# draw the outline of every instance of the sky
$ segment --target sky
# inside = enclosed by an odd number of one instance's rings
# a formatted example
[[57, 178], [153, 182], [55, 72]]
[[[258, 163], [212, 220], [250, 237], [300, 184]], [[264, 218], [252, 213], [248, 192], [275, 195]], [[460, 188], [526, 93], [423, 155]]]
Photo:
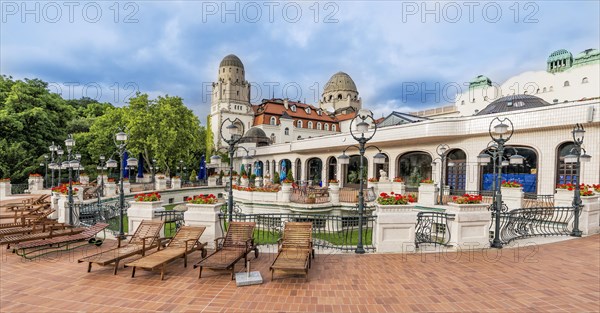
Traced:
[[557, 49], [567, 49], [575, 55], [588, 48], [600, 48], [600, 1], [467, 1], [270, 1], [266, 2], [238, 1], [2, 1], [0, 5], [0, 73], [17, 79], [36, 78], [49, 82], [49, 89], [69, 99], [85, 96], [122, 106], [138, 91], [154, 97], [161, 95], [181, 96], [204, 124], [210, 108], [210, 85], [216, 80], [219, 62], [228, 54], [236, 54], [244, 63], [247, 79], [253, 86], [251, 92], [252, 103], [259, 103], [264, 98], [288, 98], [316, 104], [325, 84], [334, 73], [341, 71], [348, 73], [356, 83], [363, 105], [379, 116], [387, 115], [393, 110], [409, 112], [451, 104], [459, 85], [464, 92], [469, 81], [481, 73], [500, 83], [513, 75], [532, 70], [545, 70], [547, 56]]

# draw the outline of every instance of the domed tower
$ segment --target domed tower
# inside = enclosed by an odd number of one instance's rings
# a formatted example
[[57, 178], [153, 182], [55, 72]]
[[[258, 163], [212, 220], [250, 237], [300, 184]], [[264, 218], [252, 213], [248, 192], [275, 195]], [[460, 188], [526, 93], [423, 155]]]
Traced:
[[358, 96], [358, 92], [355, 83], [349, 75], [343, 72], [338, 72], [332, 76], [326, 84], [323, 93], [319, 102], [321, 108], [330, 111], [335, 111], [342, 108], [351, 107], [355, 108], [358, 112], [362, 107], [361, 99]]
[[571, 67], [573, 63], [573, 58], [572, 53], [564, 49], [559, 50], [555, 51], [548, 57], [547, 64], [547, 72], [553, 73], [557, 72], [561, 72]]
[[245, 130], [251, 129], [254, 116], [250, 101], [250, 86], [249, 82], [245, 80], [245, 69], [243, 63], [236, 55], [230, 54], [223, 58], [219, 65], [217, 81], [212, 83], [212, 91], [210, 121], [210, 125], [213, 135], [213, 142], [216, 147], [224, 146], [219, 134], [221, 123], [228, 118], [232, 120], [239, 118], [242, 122]]

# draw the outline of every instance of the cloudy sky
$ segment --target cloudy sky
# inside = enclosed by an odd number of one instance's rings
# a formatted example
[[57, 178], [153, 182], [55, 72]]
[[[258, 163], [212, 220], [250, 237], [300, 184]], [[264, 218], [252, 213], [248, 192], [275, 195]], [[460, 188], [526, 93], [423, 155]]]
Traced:
[[186, 1], [98, 1], [80, 2], [2, 1], [0, 10], [0, 73], [18, 78], [40, 78], [50, 83], [50, 89], [61, 93], [64, 98], [78, 98], [85, 95], [122, 106], [136, 90], [153, 95], [177, 95], [204, 120], [209, 110], [208, 92], [217, 75], [218, 64], [225, 55], [232, 53], [240, 57], [246, 67], [246, 79], [251, 82], [253, 103], [273, 96], [290, 98], [315, 103], [329, 77], [339, 70], [350, 74], [356, 83], [365, 107], [372, 109], [378, 116], [394, 110], [410, 111], [448, 104], [455, 92], [457, 84], [461, 86], [481, 73], [498, 82], [525, 70], [544, 70], [546, 57], [554, 50], [564, 48], [576, 54], [585, 49], [600, 47], [600, 6], [598, 1], [489, 2], [379, 1], [288, 1], [284, 2]]

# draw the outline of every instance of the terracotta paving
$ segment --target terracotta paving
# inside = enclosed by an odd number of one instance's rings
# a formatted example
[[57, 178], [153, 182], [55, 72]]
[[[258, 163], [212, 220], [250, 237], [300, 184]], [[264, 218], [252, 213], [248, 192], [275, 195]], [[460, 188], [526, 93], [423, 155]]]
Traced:
[[[0, 264], [0, 312], [252, 312], [442, 312], [453, 311], [498, 312], [517, 311], [600, 312], [600, 234], [589, 237], [530, 247], [457, 253], [391, 254], [318, 254], [309, 273], [308, 282], [301, 277], [276, 277], [272, 280], [268, 268], [275, 255], [263, 250], [257, 260], [252, 259], [252, 269], [260, 271], [265, 281], [262, 285], [237, 287], [228, 275], [205, 270], [202, 279], [197, 279], [198, 269], [184, 268], [182, 259], [169, 265], [164, 282], [160, 280], [160, 274], [137, 270], [136, 278], [131, 278], [131, 269], [120, 269], [116, 276], [112, 275], [112, 268], [94, 266], [91, 273], [86, 272], [87, 265], [75, 261], [84, 254], [93, 252], [96, 247], [82, 248], [61, 255], [53, 254], [35, 261], [26, 261], [2, 248]], [[191, 265], [200, 259], [199, 252], [191, 255]], [[106, 241], [102, 249], [110, 247], [114, 242]], [[236, 270], [243, 271], [241, 261]]]

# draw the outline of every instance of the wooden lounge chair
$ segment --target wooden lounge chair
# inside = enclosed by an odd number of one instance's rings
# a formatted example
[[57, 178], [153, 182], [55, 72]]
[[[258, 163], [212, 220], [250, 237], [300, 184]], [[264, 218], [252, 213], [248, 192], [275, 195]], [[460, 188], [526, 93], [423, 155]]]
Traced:
[[43, 204], [48, 202], [47, 199], [51, 196], [48, 194], [42, 194], [44, 195], [40, 195], [37, 199], [33, 197], [22, 201], [23, 204]]
[[48, 210], [42, 214], [31, 217], [22, 218], [22, 222], [18, 223], [12, 223], [0, 224], [0, 225], [4, 227], [0, 227], [0, 239], [8, 235], [23, 234], [35, 232], [44, 232], [50, 227], [59, 226], [63, 225], [54, 220], [47, 217], [55, 211], [53, 210]]
[[230, 222], [229, 228], [225, 237], [215, 238], [216, 251], [211, 254], [193, 266], [200, 267], [199, 276], [200, 279], [204, 267], [216, 270], [224, 270], [231, 271], [232, 281], [235, 273], [234, 271], [235, 265], [240, 259], [244, 258], [244, 266], [246, 266], [247, 254], [254, 249], [256, 259], [258, 256], [258, 248], [254, 245], [253, 234], [256, 222]]
[[55, 237], [65, 236], [72, 235], [80, 233], [86, 229], [82, 228], [78, 228], [66, 227], [66, 225], [62, 225], [62, 228], [56, 227], [49, 227], [50, 230], [45, 232], [34, 232], [25, 234], [11, 235], [6, 236], [0, 239], [0, 245], [6, 244], [8, 250], [11, 244], [15, 244], [23, 242], [38, 240], [47, 239]]
[[202, 250], [202, 255], [206, 255], [205, 244], [199, 243], [198, 240], [206, 228], [202, 226], [182, 226], [177, 232], [164, 249], [161, 250], [161, 245], [159, 245], [159, 251], [132, 262], [125, 264], [125, 267], [133, 267], [132, 272], [132, 278], [135, 277], [136, 268], [139, 268], [151, 271], [160, 268], [161, 270], [161, 280], [164, 279], [165, 270], [168, 263], [178, 258], [184, 258], [184, 267], [187, 267], [187, 255], [197, 250]]
[[[12, 223], [18, 223], [21, 219], [21, 221], [25, 218], [31, 217], [34, 218], [38, 215], [43, 214], [43, 211], [50, 209], [50, 203], [46, 204], [33, 205], [29, 204], [23, 204], [9, 208], [13, 213], [0, 214], [0, 220], [5, 219], [12, 219]], [[0, 223], [0, 228], [7, 228], [2, 226]]]
[[79, 245], [71, 247], [72, 244], [76, 244], [85, 241], [90, 244], [101, 245], [103, 241], [95, 238], [97, 234], [110, 225], [104, 223], [97, 223], [78, 234], [59, 237], [56, 237], [49, 239], [25, 242], [15, 245], [14, 252], [23, 257], [28, 258], [30, 254], [35, 253], [34, 257], [38, 257], [47, 253], [37, 253], [45, 250], [51, 250], [51, 252], [60, 251], [62, 250], [52, 250], [50, 248], [63, 248], [62, 251], [64, 251], [74, 249], [84, 245]]
[[314, 259], [314, 250], [312, 244], [312, 222], [287, 222], [284, 229], [283, 236], [279, 241], [278, 250], [278, 254], [275, 259], [270, 268], [272, 276], [272, 281], [275, 271], [291, 274], [304, 274], [306, 279], [308, 278], [308, 270], [311, 266], [311, 254]]
[[116, 248], [101, 252], [78, 260], [78, 263], [84, 262], [88, 262], [88, 272], [91, 272], [92, 263], [95, 263], [104, 266], [114, 263], [114, 275], [117, 275], [118, 266], [120, 261], [138, 254], [144, 255], [147, 250], [154, 248], [158, 245], [158, 237], [164, 223], [161, 221], [143, 220], [134, 233], [131, 237], [127, 244], [121, 247], [122, 238], [118, 237], [118, 243]]
[[88, 186], [90, 187], [85, 187], [83, 191], [83, 200], [85, 200], [92, 199], [97, 197], [97, 193], [101, 186]]

